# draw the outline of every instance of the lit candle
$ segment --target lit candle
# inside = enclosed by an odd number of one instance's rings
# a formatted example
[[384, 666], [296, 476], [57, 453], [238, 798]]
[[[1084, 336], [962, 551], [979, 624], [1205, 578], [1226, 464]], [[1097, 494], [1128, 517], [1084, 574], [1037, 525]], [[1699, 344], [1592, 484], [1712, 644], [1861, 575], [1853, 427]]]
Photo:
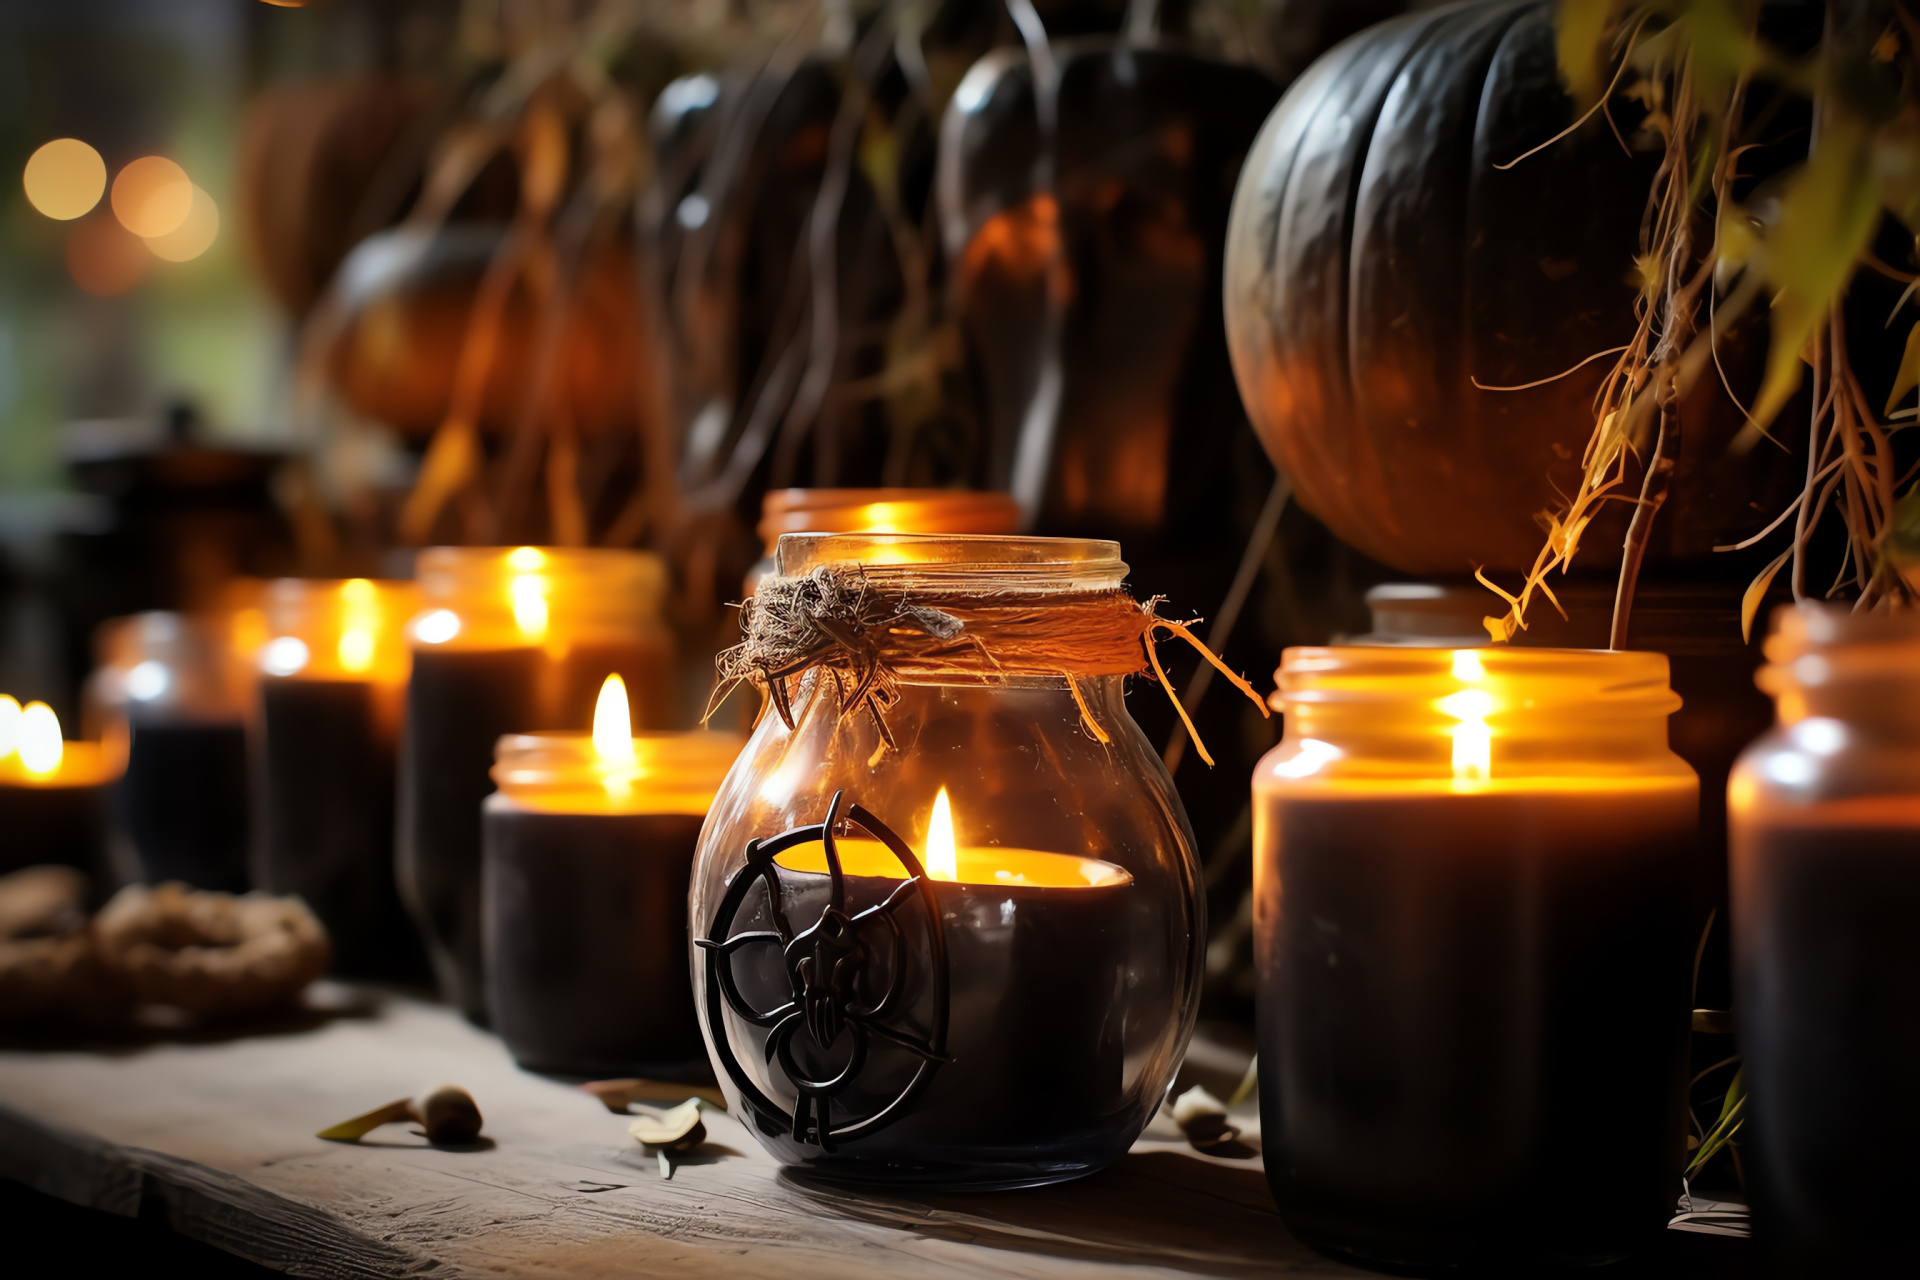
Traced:
[[686, 1076], [706, 1069], [688, 974], [687, 898], [695, 847], [711, 799], [744, 742], [738, 736], [705, 732], [632, 735], [625, 683], [615, 674], [607, 676], [597, 702], [591, 733], [520, 733], [500, 738], [493, 775], [500, 789], [485, 801], [483, 823], [483, 939], [492, 1023], [521, 1066], [577, 1076]]
[[397, 895], [394, 869], [395, 771], [409, 655], [402, 630], [418, 599], [410, 582], [284, 580], [270, 584], [265, 602], [268, 639], [258, 647], [260, 838], [256, 848], [255, 883], [273, 893], [301, 895], [325, 925], [333, 944], [333, 969], [347, 976], [404, 981], [425, 980], [426, 960]]
[[[948, 789], [942, 785], [928, 809], [921, 858], [939, 909], [949, 978], [948, 1017], [943, 1063], [903, 1117], [861, 1142], [861, 1165], [892, 1162], [920, 1177], [964, 1169], [966, 1178], [994, 1184], [1030, 1149], [1097, 1146], [1108, 1140], [1112, 1118], [1126, 1112], [1124, 1004], [1137, 894], [1130, 872], [1098, 857], [967, 843], [957, 831]], [[866, 1040], [866, 1062], [851, 1087], [831, 1098], [829, 1126], [884, 1109], [923, 1058], [876, 1033]], [[836, 838], [849, 916], [884, 903], [900, 888], [908, 870], [878, 839]], [[832, 888], [824, 845], [814, 841], [777, 854], [785, 913], [793, 928], [806, 928], [829, 904]], [[822, 1045], [815, 1034], [796, 1026], [785, 1039], [798, 1064], [819, 1071], [846, 1058], [850, 1036]], [[924, 1006], [927, 985], [936, 980], [921, 949], [908, 944], [894, 954], [903, 969], [899, 1005]], [[741, 955], [734, 967], [743, 982], [778, 986], [763, 969], [781, 958]], [[764, 1055], [767, 1049], [748, 1043], [741, 1050]]]
[[489, 792], [495, 742], [504, 735], [544, 730], [582, 730], [589, 724], [603, 678], [610, 671], [621, 674], [643, 725], [661, 726], [671, 714], [672, 644], [659, 613], [666, 583], [664, 564], [648, 552], [522, 547], [428, 549], [416, 561], [423, 610], [408, 627], [412, 662], [401, 756], [397, 855], [402, 895], [423, 937], [444, 995], [477, 1022], [486, 1020], [480, 925], [481, 804]]
[[57, 716], [45, 703], [31, 702], [23, 708], [15, 698], [0, 694], [0, 829], [6, 833], [0, 844], [0, 875], [34, 864], [55, 863], [76, 867], [104, 882], [110, 787], [122, 770], [120, 754], [97, 742], [64, 742]]
[[746, 575], [745, 591], [751, 596], [759, 579], [775, 570], [774, 554], [781, 535], [807, 533], [953, 534], [979, 535], [1012, 534], [1020, 527], [1020, 509], [1010, 494], [994, 491], [912, 488], [791, 488], [769, 490], [764, 496], [758, 529], [766, 554]]
[[1254, 774], [1255, 913], [1263, 1130], [1268, 1180], [1294, 1234], [1333, 1252], [1407, 1266], [1606, 1260], [1658, 1239], [1680, 1186], [1691, 951], [1701, 924], [1693, 851], [1698, 783], [1667, 743], [1666, 717], [1677, 707], [1660, 654], [1554, 650], [1378, 648], [1288, 649], [1277, 679], [1287, 732]]

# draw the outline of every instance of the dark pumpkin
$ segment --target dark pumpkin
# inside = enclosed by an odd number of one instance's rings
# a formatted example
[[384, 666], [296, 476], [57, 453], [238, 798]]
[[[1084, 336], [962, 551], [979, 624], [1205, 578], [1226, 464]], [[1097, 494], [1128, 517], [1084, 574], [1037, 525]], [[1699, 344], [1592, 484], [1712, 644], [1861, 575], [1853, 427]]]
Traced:
[[[1570, 376], [1523, 391], [1480, 390], [1546, 379], [1631, 337], [1639, 227], [1658, 154], [1625, 151], [1601, 116], [1507, 171], [1496, 168], [1567, 128], [1575, 111], [1557, 76], [1552, 3], [1497, 1], [1404, 16], [1345, 41], [1306, 71], [1267, 121], [1237, 190], [1227, 253], [1225, 308], [1235, 370], [1250, 417], [1272, 459], [1293, 474], [1301, 502], [1348, 543], [1403, 572], [1463, 575], [1479, 564], [1510, 573], [1531, 564], [1543, 538], [1534, 517], [1576, 486], [1606, 356]], [[1727, 454], [1743, 415], [1709, 376], [1684, 405], [1683, 447], [1668, 510], [1655, 525], [1648, 563], [1696, 561], [1761, 527], [1798, 489], [1800, 464], [1774, 448]], [[1583, 569], [1617, 563], [1625, 503], [1589, 530], [1578, 561]], [[1764, 329], [1751, 323], [1721, 347], [1736, 387], [1747, 381], [1765, 345]]]

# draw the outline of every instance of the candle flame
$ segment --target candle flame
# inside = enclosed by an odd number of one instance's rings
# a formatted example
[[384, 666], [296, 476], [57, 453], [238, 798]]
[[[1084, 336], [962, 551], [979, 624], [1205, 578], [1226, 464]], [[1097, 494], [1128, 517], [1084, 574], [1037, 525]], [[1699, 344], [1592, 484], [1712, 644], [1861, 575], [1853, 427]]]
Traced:
[[372, 582], [362, 577], [344, 582], [341, 587], [343, 630], [337, 642], [337, 656], [340, 666], [348, 672], [359, 673], [369, 671], [374, 664], [376, 636], [382, 625], [377, 591]]
[[942, 787], [936, 796], [930, 818], [925, 851], [925, 868], [929, 877], [936, 880], [957, 881], [957, 850], [949, 796], [946, 788]]
[[373, 664], [375, 641], [371, 631], [359, 627], [343, 632], [339, 638], [337, 649], [338, 660], [343, 669], [356, 673], [368, 671]]
[[[1460, 722], [1450, 728], [1452, 744], [1451, 764], [1456, 782], [1484, 782], [1490, 777], [1491, 731], [1486, 721], [1494, 706], [1492, 695], [1482, 689], [1463, 689], [1438, 701], [1438, 708]], [[1478, 683], [1487, 677], [1478, 652], [1468, 649], [1454, 651], [1452, 669], [1455, 678], [1467, 683]]]
[[510, 584], [512, 608], [516, 623], [523, 634], [529, 639], [543, 639], [549, 624], [549, 607], [546, 595], [546, 579], [537, 573], [514, 577]]
[[546, 565], [546, 557], [542, 551], [533, 546], [521, 546], [507, 556], [508, 567], [519, 573], [528, 573], [537, 571]]
[[64, 746], [57, 716], [45, 702], [31, 702], [23, 710], [18, 721], [16, 746], [21, 763], [29, 774], [42, 777], [58, 770], [64, 751]]
[[592, 732], [592, 739], [599, 757], [611, 764], [632, 765], [636, 758], [632, 735], [628, 697], [622, 677], [616, 673], [608, 676], [604, 682], [597, 701]]

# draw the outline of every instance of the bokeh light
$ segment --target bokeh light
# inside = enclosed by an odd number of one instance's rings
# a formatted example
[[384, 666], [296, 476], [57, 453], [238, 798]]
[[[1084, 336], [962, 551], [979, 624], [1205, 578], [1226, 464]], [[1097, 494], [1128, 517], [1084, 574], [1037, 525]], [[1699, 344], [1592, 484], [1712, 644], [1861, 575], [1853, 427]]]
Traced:
[[36, 150], [28, 160], [23, 173], [23, 183], [28, 200], [43, 215], [56, 220], [71, 220], [83, 216], [97, 205], [106, 188], [107, 168], [98, 152], [86, 142], [72, 138], [61, 138], [48, 142]]
[[191, 203], [187, 217], [175, 228], [166, 234], [146, 238], [146, 244], [155, 256], [170, 262], [186, 262], [198, 257], [212, 245], [220, 229], [220, 218], [217, 204], [203, 189], [193, 185]]
[[120, 171], [113, 183], [111, 201], [114, 213], [126, 230], [144, 238], [162, 237], [176, 230], [188, 217], [193, 204], [194, 188], [183, 169], [173, 161], [159, 156], [148, 156], [131, 162]]
[[82, 221], [69, 233], [65, 247], [65, 258], [70, 276], [83, 291], [98, 297], [112, 297], [127, 293], [141, 283], [151, 269], [154, 259], [144, 243], [105, 214]]

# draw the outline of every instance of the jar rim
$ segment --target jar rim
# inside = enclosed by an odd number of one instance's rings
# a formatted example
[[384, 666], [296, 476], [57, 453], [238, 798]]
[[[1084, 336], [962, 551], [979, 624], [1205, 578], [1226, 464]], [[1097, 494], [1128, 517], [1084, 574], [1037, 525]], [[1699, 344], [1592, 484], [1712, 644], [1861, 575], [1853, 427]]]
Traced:
[[857, 564], [874, 576], [907, 578], [990, 579], [1001, 587], [1055, 590], [1119, 585], [1128, 571], [1119, 542], [1102, 539], [991, 534], [813, 533], [781, 534], [775, 553], [777, 574], [796, 578], [824, 566]]
[[1271, 705], [1280, 710], [1369, 705], [1423, 705], [1486, 681], [1491, 686], [1524, 680], [1526, 696], [1517, 707], [1532, 715], [1578, 706], [1629, 716], [1665, 716], [1680, 707], [1680, 698], [1670, 688], [1669, 658], [1657, 652], [1493, 646], [1461, 647], [1332, 645], [1290, 647], [1283, 652]]

